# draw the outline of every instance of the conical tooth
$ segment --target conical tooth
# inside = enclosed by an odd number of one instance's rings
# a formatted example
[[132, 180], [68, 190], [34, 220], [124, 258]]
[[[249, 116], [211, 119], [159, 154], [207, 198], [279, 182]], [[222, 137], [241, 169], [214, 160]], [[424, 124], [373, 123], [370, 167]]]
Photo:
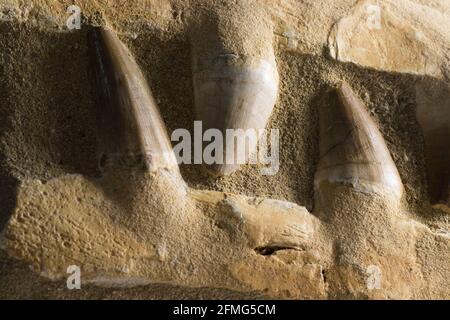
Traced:
[[[260, 27], [250, 26], [248, 22], [236, 21], [241, 18], [231, 18], [225, 22], [220, 20], [209, 25], [203, 25], [192, 34], [193, 72], [193, 83], [194, 87], [196, 116], [202, 123], [203, 129], [219, 129], [224, 136], [223, 153], [224, 163], [209, 167], [215, 174], [226, 175], [238, 169], [240, 165], [247, 162], [251, 153], [255, 152], [259, 133], [265, 128], [274, 107], [277, 98], [279, 78], [272, 44], [273, 30], [262, 22]], [[226, 129], [242, 129], [235, 132], [237, 139], [244, 141], [248, 137], [247, 153], [244, 148], [237, 150], [236, 143], [230, 139], [226, 139]], [[234, 151], [234, 159], [229, 152]], [[256, 139], [252, 138], [254, 132]]]
[[421, 127], [425, 142], [425, 157], [427, 168], [428, 186], [431, 204], [437, 208], [450, 212], [450, 89], [446, 83], [440, 83], [437, 81], [430, 82], [425, 80], [419, 81], [416, 85], [417, 119]]
[[150, 171], [155, 171], [161, 168], [177, 168], [177, 163], [164, 124], [155, 101], [144, 76], [129, 50], [112, 31], [104, 28], [94, 28], [89, 34], [88, 39], [96, 86], [96, 90], [101, 108], [99, 122], [99, 137], [101, 157], [100, 166], [104, 168], [112, 164], [123, 166], [141, 166]]
[[381, 134], [375, 123], [368, 114], [363, 103], [353, 92], [347, 84], [343, 83], [337, 88], [337, 103], [322, 107], [320, 111], [320, 158], [318, 167], [315, 177], [315, 189], [320, 193], [322, 188], [327, 184], [335, 184], [348, 185], [359, 191], [366, 193], [377, 193], [385, 195], [391, 195], [399, 199], [403, 192], [403, 186], [399, 174]]

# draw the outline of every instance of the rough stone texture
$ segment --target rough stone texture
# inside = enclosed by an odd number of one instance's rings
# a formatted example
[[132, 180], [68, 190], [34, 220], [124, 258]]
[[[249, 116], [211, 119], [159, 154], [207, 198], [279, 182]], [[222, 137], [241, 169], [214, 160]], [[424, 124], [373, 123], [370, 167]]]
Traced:
[[[54, 279], [65, 277], [67, 265], [82, 265], [83, 282], [115, 287], [141, 285], [149, 283], [165, 283], [193, 287], [214, 287], [238, 291], [259, 292], [273, 297], [290, 298], [322, 298], [343, 296], [362, 298], [446, 298], [448, 293], [448, 266], [445, 261], [450, 257], [450, 238], [448, 234], [433, 232], [424, 225], [400, 213], [395, 204], [375, 194], [362, 194], [349, 188], [330, 185], [329, 190], [322, 190], [322, 207], [327, 208], [322, 222], [302, 208], [294, 204], [266, 199], [251, 198], [209, 191], [193, 191], [185, 202], [173, 201], [167, 192], [170, 188], [161, 174], [139, 175], [124, 172], [109, 180], [90, 181], [80, 176], [66, 176], [43, 183], [35, 180], [24, 182], [19, 191], [16, 212], [8, 224], [3, 242], [8, 253], [14, 257], [28, 262], [38, 274]], [[366, 268], [372, 264], [382, 271], [382, 289], [368, 290]], [[135, 181], [140, 179], [139, 192], [131, 196], [128, 181]], [[116, 186], [111, 195], [105, 189], [112, 185]], [[439, 256], [435, 261], [426, 258], [431, 254]]]
[[[84, 15], [82, 31], [68, 32], [65, 26], [66, 8], [72, 1], [37, 0], [33, 1], [0, 0], [0, 65], [2, 78], [0, 82], [0, 198], [1, 226], [8, 225], [2, 234], [2, 247], [6, 253], [0, 255], [0, 297], [113, 298], [160, 298], [164, 297], [225, 298], [281, 297], [286, 298], [449, 298], [450, 249], [449, 216], [444, 210], [431, 208], [427, 184], [424, 136], [415, 116], [418, 109], [444, 110], [446, 104], [435, 104], [446, 96], [425, 93], [428, 87], [448, 88], [449, 60], [448, 1], [378, 1], [382, 11], [382, 30], [364, 30], [365, 1], [266, 1], [252, 2], [271, 14], [275, 39], [273, 43], [280, 75], [280, 95], [268, 127], [282, 129], [281, 168], [275, 177], [260, 177], [258, 167], [245, 166], [228, 178], [211, 180], [196, 166], [182, 166], [181, 171], [189, 189], [180, 186], [167, 171], [150, 174], [131, 172], [111, 172], [100, 179], [95, 154], [95, 100], [88, 79], [86, 32], [90, 25], [103, 25], [107, 20], [130, 48], [149, 82], [169, 131], [180, 127], [191, 128], [193, 104], [189, 35], [191, 21], [208, 14], [212, 5], [218, 14], [229, 14], [228, 1], [136, 1], [132, 7], [115, 1], [78, 1]], [[345, 186], [323, 185], [320, 210], [314, 202], [313, 179], [319, 155], [317, 110], [325, 90], [342, 79], [350, 83], [380, 128], [405, 186], [405, 196], [400, 204], [378, 195], [363, 194]], [[82, 264], [83, 291], [76, 293], [65, 290], [66, 267], [71, 264]], [[381, 289], [368, 290], [369, 266], [377, 266], [381, 272]], [[125, 289], [96, 287], [108, 287], [143, 286]], [[32, 265], [33, 273], [27, 272], [27, 265]], [[153, 290], [161, 290], [160, 294], [148, 294]], [[233, 35], [226, 38], [233, 44]], [[51, 284], [45, 278], [57, 280]]]
[[339, 20], [331, 32], [329, 40], [330, 53], [332, 57], [344, 62], [351, 62], [377, 69], [389, 71], [402, 72], [442, 77], [444, 66], [448, 66], [450, 47], [450, 34], [447, 27], [450, 22], [449, 5], [446, 1], [442, 1], [440, 10], [409, 0], [401, 0], [399, 1], [381, 1], [374, 4], [370, 1], [359, 1], [352, 13], [348, 16]]
[[[163, 178], [159, 174], [142, 177], [139, 193], [133, 196], [133, 207], [127, 207], [129, 188], [127, 181], [140, 179], [134, 175], [124, 174], [113, 180], [91, 182], [80, 176], [69, 176], [52, 180], [44, 184], [37, 181], [29, 181], [22, 186], [18, 196], [17, 211], [8, 225], [4, 242], [6, 249], [12, 256], [29, 262], [38, 273], [54, 279], [64, 276], [68, 265], [82, 264], [84, 282], [115, 286], [163, 282], [188, 286], [225, 288], [238, 290], [261, 291], [272, 295], [311, 298], [323, 298], [325, 293], [319, 252], [305, 252], [306, 248], [317, 245], [311, 242], [319, 222], [303, 208], [284, 202], [230, 195], [214, 192], [194, 192], [191, 200], [184, 203], [173, 202], [168, 186], [164, 184], [165, 196], [161, 199], [148, 195], [162, 194], [162, 189], [157, 189]], [[282, 254], [271, 259], [263, 255], [270, 255], [272, 250], [288, 250], [291, 254]], [[109, 195], [101, 188], [108, 185], [115, 184], [114, 194]], [[169, 203], [174, 203], [168, 207], [160, 208]], [[311, 289], [304, 290], [304, 283]]]

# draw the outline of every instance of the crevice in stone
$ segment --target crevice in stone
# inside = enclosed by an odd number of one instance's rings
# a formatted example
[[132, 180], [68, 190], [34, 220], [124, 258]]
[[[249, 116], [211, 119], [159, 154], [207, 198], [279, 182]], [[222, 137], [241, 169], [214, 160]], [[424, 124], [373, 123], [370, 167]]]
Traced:
[[323, 281], [326, 285], [327, 282], [327, 270], [322, 268], [321, 273]]
[[257, 253], [264, 256], [269, 256], [277, 252], [277, 251], [286, 250], [299, 250], [299, 248], [287, 246], [267, 245], [268, 246], [263, 246], [257, 247], [254, 249], [256, 253]]

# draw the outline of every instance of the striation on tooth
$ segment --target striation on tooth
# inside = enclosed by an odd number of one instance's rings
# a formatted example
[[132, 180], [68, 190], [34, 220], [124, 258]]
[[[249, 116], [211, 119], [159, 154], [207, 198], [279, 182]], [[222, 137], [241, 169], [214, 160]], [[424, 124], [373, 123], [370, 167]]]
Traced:
[[[270, 27], [264, 26], [251, 30], [241, 30], [243, 25], [248, 27], [248, 23], [244, 24], [232, 20], [222, 28], [226, 30], [219, 33], [220, 26], [198, 28], [207, 31], [193, 32], [192, 41], [193, 78], [196, 118], [202, 122], [203, 130], [212, 129], [218, 129], [225, 135], [227, 129], [243, 129], [235, 134], [241, 139], [251, 129], [258, 139], [259, 131], [265, 128], [270, 117], [277, 99], [279, 75], [277, 70], [273, 46], [273, 33]], [[215, 165], [210, 167], [211, 171], [218, 175], [227, 175], [238, 169], [240, 165], [247, 162], [251, 153], [256, 151], [257, 139], [248, 139], [247, 153], [232, 147], [231, 141], [225, 140], [223, 148], [224, 163], [227, 159], [227, 148], [234, 151], [235, 158], [244, 160]], [[252, 47], [252, 41], [260, 45]]]
[[113, 165], [144, 168], [152, 172], [162, 168], [175, 168], [177, 164], [166, 129], [148, 84], [143, 74], [128, 48], [122, 43], [113, 31], [101, 27], [92, 29], [88, 36], [88, 40], [96, 91], [101, 108], [99, 118], [99, 137], [101, 157], [100, 166], [104, 168]]
[[361, 192], [368, 193], [375, 193], [393, 196], [399, 200], [403, 192], [403, 186], [397, 169], [393, 161], [383, 138], [377, 126], [367, 112], [363, 103], [346, 83], [341, 83], [337, 89], [337, 100], [335, 104], [324, 106], [320, 109], [320, 158], [314, 182], [316, 191], [320, 191], [325, 183], [348, 185]]

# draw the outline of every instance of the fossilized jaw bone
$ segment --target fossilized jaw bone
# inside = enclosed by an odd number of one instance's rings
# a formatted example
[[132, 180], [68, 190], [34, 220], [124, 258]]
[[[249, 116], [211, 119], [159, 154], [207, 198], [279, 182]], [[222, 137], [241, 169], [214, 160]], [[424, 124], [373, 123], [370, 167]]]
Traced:
[[425, 142], [425, 157], [427, 164], [428, 187], [430, 195], [431, 204], [450, 213], [450, 89], [446, 83], [421, 81], [416, 84], [417, 119], [422, 129]]
[[337, 90], [337, 104], [329, 106], [323, 106], [320, 111], [320, 158], [318, 167], [315, 177], [315, 189], [320, 192], [323, 183], [350, 185], [358, 191], [369, 193], [378, 193], [393, 196], [399, 200], [403, 192], [403, 186], [399, 174], [381, 134], [375, 123], [368, 114], [361, 100], [355, 95], [347, 84], [341, 83]]
[[[220, 27], [214, 26], [207, 31], [192, 35], [193, 83], [194, 87], [196, 116], [202, 122], [204, 130], [211, 129], [219, 129], [224, 135], [226, 129], [240, 129], [244, 130], [236, 135], [241, 137], [245, 135], [244, 131], [250, 129], [264, 129], [273, 110], [277, 98], [279, 78], [272, 43], [273, 33], [265, 27], [251, 31], [240, 29], [238, 22], [232, 21], [224, 28], [226, 31], [219, 32]], [[256, 150], [257, 139], [251, 139], [248, 144], [248, 152], [243, 154], [234, 148], [234, 156], [245, 160], [240, 163], [234, 161], [209, 167], [216, 175], [227, 175], [238, 169], [242, 162], [247, 162], [249, 155]], [[225, 141], [223, 150], [224, 160], [227, 156], [227, 146], [232, 150], [231, 141]], [[252, 39], [261, 44], [262, 48], [252, 48], [247, 45]], [[237, 49], [228, 44], [233, 41], [238, 42]], [[238, 39], [230, 39], [234, 36]]]
[[100, 28], [94, 28], [89, 34], [89, 44], [92, 64], [95, 76], [96, 90], [101, 107], [99, 123], [99, 128], [101, 160], [100, 166], [105, 167], [111, 164], [134, 167], [144, 167], [150, 171], [155, 171], [161, 168], [175, 168], [177, 164], [165, 127], [157, 106], [142, 72], [128, 49], [111, 30]]

